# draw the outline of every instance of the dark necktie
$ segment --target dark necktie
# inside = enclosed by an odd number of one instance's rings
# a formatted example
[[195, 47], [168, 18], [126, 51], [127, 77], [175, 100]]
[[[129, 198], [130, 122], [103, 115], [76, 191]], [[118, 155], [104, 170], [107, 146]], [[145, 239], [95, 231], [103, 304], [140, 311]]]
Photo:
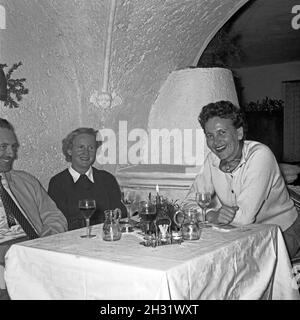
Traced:
[[11, 197], [4, 187], [1, 180], [2, 178], [0, 174], [0, 195], [7, 218], [9, 228], [10, 227], [16, 224], [14, 220], [14, 218], [16, 219], [23, 229], [29, 238], [30, 239], [38, 238], [39, 237], [33, 228], [28, 221], [21, 212], [20, 210]]

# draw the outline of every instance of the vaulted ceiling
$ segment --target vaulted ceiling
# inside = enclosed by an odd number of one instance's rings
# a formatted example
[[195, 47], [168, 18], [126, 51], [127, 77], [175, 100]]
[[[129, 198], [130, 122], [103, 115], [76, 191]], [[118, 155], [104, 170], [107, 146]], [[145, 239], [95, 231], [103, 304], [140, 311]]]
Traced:
[[245, 55], [242, 61], [235, 61], [232, 67], [246, 67], [270, 64], [283, 63], [293, 61], [300, 61], [300, 30], [293, 29], [291, 22], [295, 14], [292, 13], [292, 9], [295, 5], [299, 5], [300, 2], [295, 0], [250, 0], [246, 5], [239, 10], [231, 20], [232, 24], [229, 34], [233, 36], [238, 34], [241, 36], [240, 45]]

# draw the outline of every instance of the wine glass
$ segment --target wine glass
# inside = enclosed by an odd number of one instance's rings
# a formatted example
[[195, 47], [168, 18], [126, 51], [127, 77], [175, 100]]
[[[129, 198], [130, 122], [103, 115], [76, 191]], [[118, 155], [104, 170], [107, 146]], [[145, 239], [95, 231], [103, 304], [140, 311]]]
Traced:
[[127, 216], [123, 221], [123, 219], [119, 222], [122, 226], [122, 232], [131, 232], [133, 231], [134, 221], [131, 219], [135, 212], [138, 211], [138, 207], [137, 209], [138, 204], [136, 192], [131, 190], [127, 190], [126, 192], [122, 192], [121, 195], [121, 201], [124, 205], [126, 208]]
[[150, 227], [150, 223], [151, 223], [155, 220], [156, 216], [156, 208], [155, 204], [149, 201], [141, 201], [139, 204], [138, 212], [141, 219], [141, 224], [145, 226], [146, 227], [144, 231], [145, 235], [147, 235], [151, 232]]
[[90, 232], [90, 217], [92, 216], [96, 209], [96, 201], [91, 199], [81, 199], [83, 200], [79, 200], [79, 209], [82, 215], [85, 219], [86, 223], [86, 235], [83, 235], [80, 237], [85, 238], [90, 238], [95, 237], [95, 235], [91, 235]]
[[202, 211], [203, 223], [207, 223], [206, 210], [209, 205], [210, 205], [211, 201], [211, 194], [208, 192], [198, 192], [195, 197], [197, 198], [195, 199], [197, 203], [201, 209]]
[[125, 221], [125, 223], [122, 228], [122, 232], [132, 232], [133, 230], [130, 219], [131, 219], [132, 213], [133, 200], [129, 198], [124, 198], [122, 201], [124, 205], [126, 208], [127, 213], [127, 217]]

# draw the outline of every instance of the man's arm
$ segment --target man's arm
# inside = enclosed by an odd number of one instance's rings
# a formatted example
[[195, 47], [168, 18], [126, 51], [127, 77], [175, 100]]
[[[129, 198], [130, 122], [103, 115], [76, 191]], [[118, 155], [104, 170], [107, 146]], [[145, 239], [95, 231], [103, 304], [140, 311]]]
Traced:
[[67, 221], [65, 217], [62, 213], [57, 207], [54, 201], [50, 197], [45, 190], [39, 183], [36, 187], [36, 197], [38, 205], [38, 208], [42, 222], [43, 226], [42, 227], [41, 236], [45, 236], [58, 233], [67, 231]]
[[13, 195], [31, 223], [33, 224], [39, 235], [48, 235], [65, 231], [67, 230], [67, 222], [63, 214], [49, 196], [37, 178], [30, 174], [24, 171], [12, 170], [10, 173], [11, 180], [9, 185]]

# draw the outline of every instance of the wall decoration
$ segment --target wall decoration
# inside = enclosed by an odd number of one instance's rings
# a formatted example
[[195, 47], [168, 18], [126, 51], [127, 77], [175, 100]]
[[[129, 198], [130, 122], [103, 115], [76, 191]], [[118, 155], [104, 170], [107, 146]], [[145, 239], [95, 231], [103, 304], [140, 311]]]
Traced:
[[[25, 78], [16, 79], [12, 79], [11, 77], [13, 72], [17, 69], [22, 65], [22, 64], [21, 60], [19, 63], [14, 63], [12, 67], [10, 68], [6, 74], [7, 90], [7, 96], [5, 101], [4, 99], [4, 106], [8, 106], [10, 108], [16, 108], [20, 107], [18, 102], [22, 100], [23, 96], [29, 93], [29, 89], [25, 88], [24, 84], [26, 80]], [[4, 68], [7, 67], [7, 64], [0, 64], [0, 68]]]

